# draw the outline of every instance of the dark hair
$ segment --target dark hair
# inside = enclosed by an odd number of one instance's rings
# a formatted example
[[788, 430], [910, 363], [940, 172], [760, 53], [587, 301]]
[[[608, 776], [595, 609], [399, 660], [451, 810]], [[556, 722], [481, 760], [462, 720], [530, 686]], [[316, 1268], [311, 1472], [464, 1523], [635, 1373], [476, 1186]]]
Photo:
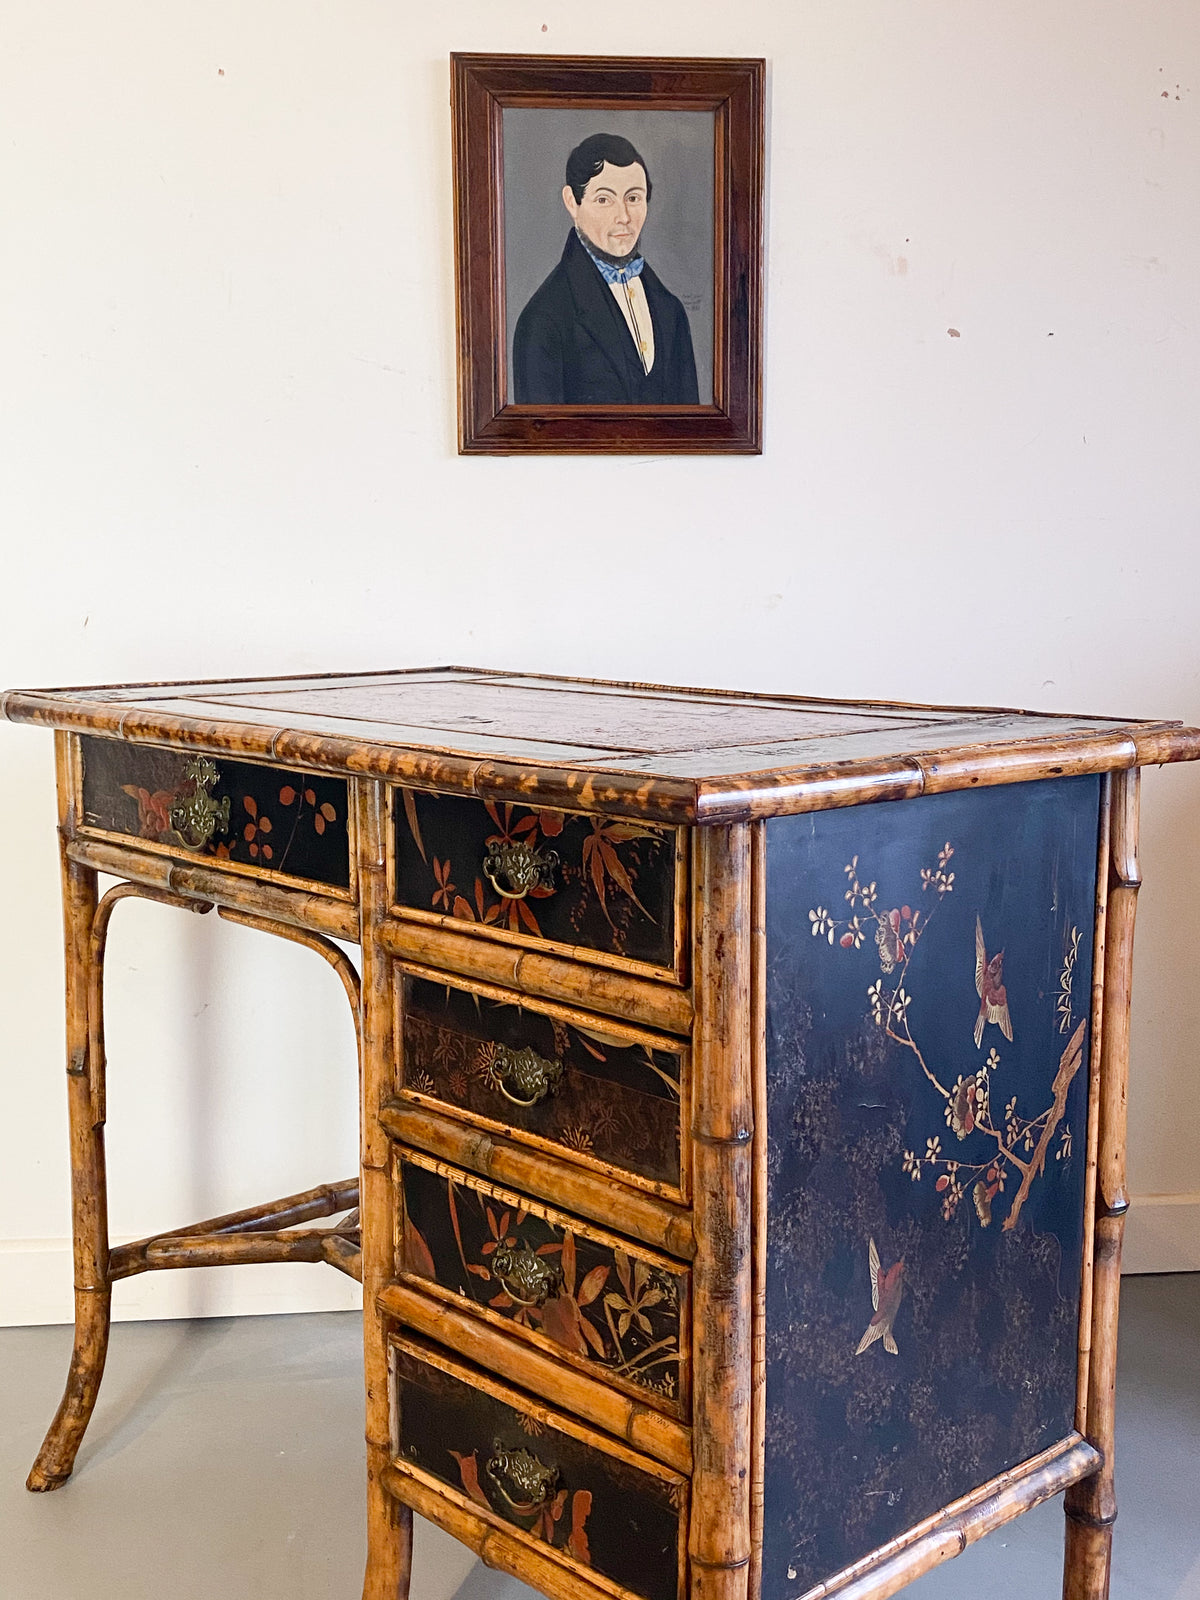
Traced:
[[646, 197], [648, 203], [651, 196], [651, 180], [645, 161], [631, 143], [621, 136], [610, 133], [598, 133], [588, 137], [572, 150], [567, 160], [565, 178], [566, 183], [571, 189], [577, 203], [581, 203], [589, 181], [599, 173], [606, 162], [619, 167], [638, 163], [646, 174]]

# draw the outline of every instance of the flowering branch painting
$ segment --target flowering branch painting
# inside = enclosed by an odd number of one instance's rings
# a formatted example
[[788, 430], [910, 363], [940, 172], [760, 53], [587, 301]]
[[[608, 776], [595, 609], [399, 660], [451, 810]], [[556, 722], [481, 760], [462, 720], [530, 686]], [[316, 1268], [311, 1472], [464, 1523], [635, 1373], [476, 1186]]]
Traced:
[[955, 890], [954, 847], [948, 840], [938, 852], [934, 863], [920, 868], [920, 903], [891, 905], [854, 856], [845, 868], [847, 916], [837, 918], [822, 904], [807, 912], [811, 934], [848, 953], [873, 943], [880, 973], [866, 988], [867, 1011], [875, 1027], [909, 1056], [929, 1087], [931, 1105], [940, 1100], [946, 1131], [929, 1134], [923, 1148], [903, 1151], [903, 1169], [916, 1184], [932, 1177], [945, 1221], [953, 1218], [969, 1192], [979, 1225], [986, 1228], [1002, 1213], [1004, 1232], [1013, 1230], [1057, 1136], [1055, 1160], [1070, 1159], [1072, 1131], [1061, 1124], [1071, 1083], [1083, 1062], [1086, 1017], [1075, 1022], [1072, 1009], [1072, 978], [1080, 940], [1078, 927], [1071, 928], [1055, 1001], [1059, 1033], [1070, 1033], [1050, 1088], [1050, 1103], [1031, 1117], [1024, 1114], [1017, 1094], [1006, 1096], [1000, 1040], [1012, 1044], [1015, 1030], [1003, 977], [1004, 949], [991, 954], [980, 915], [975, 918], [975, 986], [980, 1002], [972, 1037], [977, 1053], [987, 1044], [986, 1058], [974, 1061], [964, 1043], [964, 1060], [930, 1059], [913, 1025], [914, 997], [908, 973], [917, 947], [935, 923], [939, 906]]

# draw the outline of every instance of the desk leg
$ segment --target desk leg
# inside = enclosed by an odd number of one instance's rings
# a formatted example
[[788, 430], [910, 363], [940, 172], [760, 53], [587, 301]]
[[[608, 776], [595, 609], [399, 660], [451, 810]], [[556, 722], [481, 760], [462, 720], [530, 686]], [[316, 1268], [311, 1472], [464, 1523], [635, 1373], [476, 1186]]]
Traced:
[[66, 974], [66, 1031], [73, 1218], [75, 1327], [74, 1347], [64, 1396], [27, 1480], [29, 1491], [54, 1490], [70, 1476], [77, 1452], [95, 1406], [107, 1354], [111, 1304], [104, 1134], [104, 1065], [101, 1053], [89, 1045], [89, 997], [92, 929], [97, 907], [96, 872], [69, 861], [64, 851], [62, 865]]
[[380, 1291], [394, 1276], [394, 1219], [396, 1215], [390, 1140], [378, 1121], [381, 1100], [391, 1092], [394, 1076], [391, 961], [379, 944], [378, 930], [387, 908], [384, 835], [385, 799], [382, 785], [360, 781], [355, 784], [360, 875], [362, 982], [360, 1050], [361, 1104], [361, 1167], [360, 1190], [367, 1465], [367, 1558], [362, 1600], [407, 1600], [411, 1569], [412, 1511], [385, 1491], [381, 1475], [392, 1459], [386, 1330], [375, 1301]]
[[1108, 1600], [1112, 1536], [1117, 1510], [1114, 1481], [1115, 1375], [1122, 1239], [1127, 1208], [1125, 1157], [1130, 992], [1136, 895], [1140, 884], [1137, 854], [1139, 773], [1135, 770], [1112, 775], [1112, 831], [1104, 962], [1091, 1337], [1085, 1416], [1085, 1437], [1105, 1455], [1101, 1471], [1069, 1488], [1066, 1495], [1066, 1540], [1063, 1600]]

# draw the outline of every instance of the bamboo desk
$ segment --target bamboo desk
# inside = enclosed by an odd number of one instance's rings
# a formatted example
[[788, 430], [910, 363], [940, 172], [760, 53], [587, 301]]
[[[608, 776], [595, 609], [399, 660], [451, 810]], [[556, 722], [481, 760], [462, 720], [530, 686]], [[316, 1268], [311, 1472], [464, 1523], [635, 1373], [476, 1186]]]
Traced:
[[[1200, 757], [1200, 733], [1173, 725], [975, 709], [846, 704], [447, 670], [372, 675], [9, 693], [3, 714], [57, 729], [75, 1250], [76, 1340], [65, 1394], [28, 1482], [54, 1489], [69, 1476], [103, 1373], [113, 1282], [148, 1269], [237, 1261], [323, 1260], [364, 1282], [369, 1548], [365, 1600], [395, 1600], [407, 1592], [412, 1507], [555, 1600], [878, 1600], [1042, 1499], [1066, 1489], [1066, 1600], [1106, 1597], [1113, 1518], [1113, 1389], [1124, 1186], [1124, 1121], [1140, 766]], [[109, 916], [130, 895], [229, 918], [305, 944], [336, 967], [351, 1005], [362, 1065], [361, 1172], [355, 1179], [109, 1250], [105, 1198], [102, 967]], [[332, 940], [360, 943], [357, 972]]]

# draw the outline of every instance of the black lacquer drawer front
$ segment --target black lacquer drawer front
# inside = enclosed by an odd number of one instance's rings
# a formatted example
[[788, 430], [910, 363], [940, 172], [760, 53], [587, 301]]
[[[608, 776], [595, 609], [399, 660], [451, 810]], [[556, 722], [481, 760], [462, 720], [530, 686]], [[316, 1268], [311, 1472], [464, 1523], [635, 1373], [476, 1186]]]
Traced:
[[351, 861], [348, 828], [348, 787], [345, 780], [178, 750], [86, 737], [82, 739], [82, 826], [267, 874], [303, 880], [340, 890], [350, 889]]
[[687, 1399], [689, 1271], [684, 1266], [512, 1192], [425, 1157], [406, 1152], [396, 1158], [403, 1219], [398, 1246], [398, 1273], [466, 1310], [673, 1415], [683, 1417]]
[[686, 1480], [475, 1372], [450, 1362], [432, 1350], [398, 1338], [392, 1342], [391, 1361], [397, 1464], [448, 1485], [482, 1513], [508, 1524], [606, 1588], [657, 1600], [677, 1600], [683, 1589], [686, 1525]]
[[465, 929], [529, 944], [571, 949], [610, 965], [651, 968], [681, 976], [685, 869], [683, 832], [623, 819], [400, 789], [393, 790], [395, 853], [394, 901], [397, 908]]
[[581, 1163], [608, 1170], [615, 1167], [641, 1185], [671, 1198], [683, 1198], [687, 1168], [681, 1157], [681, 1108], [687, 1097], [688, 1048], [655, 1035], [592, 1018], [565, 1008], [516, 1001], [505, 991], [479, 984], [467, 988], [398, 970], [399, 1029], [402, 1049], [401, 1092], [438, 1102], [469, 1118], [529, 1143], [552, 1146]]

